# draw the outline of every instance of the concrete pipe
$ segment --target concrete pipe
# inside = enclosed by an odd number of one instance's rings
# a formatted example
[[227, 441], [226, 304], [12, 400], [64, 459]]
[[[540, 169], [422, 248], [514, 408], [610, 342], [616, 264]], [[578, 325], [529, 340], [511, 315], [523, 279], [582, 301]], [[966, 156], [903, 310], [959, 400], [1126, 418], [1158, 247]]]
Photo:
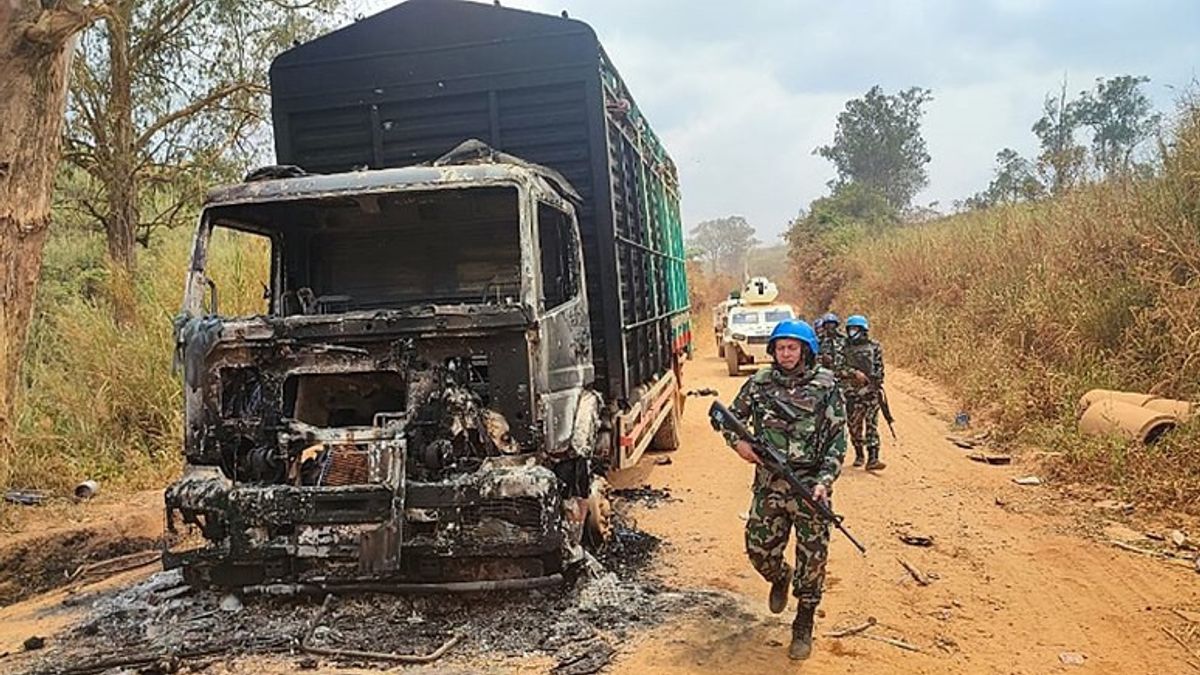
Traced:
[[1147, 444], [1154, 443], [1164, 433], [1174, 428], [1178, 422], [1177, 418], [1169, 414], [1131, 404], [1122, 400], [1102, 399], [1090, 405], [1080, 419], [1079, 428], [1081, 432], [1093, 435], [1118, 435]]
[[1079, 410], [1085, 410], [1094, 403], [1101, 400], [1115, 400], [1131, 404], [1135, 406], [1143, 406], [1147, 402], [1155, 398], [1154, 396], [1147, 394], [1100, 389], [1093, 389], [1084, 394], [1080, 401]]
[[1158, 398], [1154, 398], [1144, 403], [1142, 407], [1159, 412], [1171, 415], [1175, 417], [1182, 422], [1187, 422], [1193, 418], [1198, 412], [1196, 403], [1178, 400]]

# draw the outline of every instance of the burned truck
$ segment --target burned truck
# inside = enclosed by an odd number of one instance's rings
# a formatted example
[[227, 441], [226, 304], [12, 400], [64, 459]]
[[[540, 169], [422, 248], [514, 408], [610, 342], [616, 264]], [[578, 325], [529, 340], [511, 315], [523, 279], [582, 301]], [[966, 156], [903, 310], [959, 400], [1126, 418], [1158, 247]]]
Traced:
[[[636, 463], [645, 449], [677, 447], [683, 365], [692, 348], [675, 167], [637, 108], [592, 30], [580, 21], [455, 0], [412, 0], [279, 55], [270, 70], [277, 165], [251, 174], [243, 183], [211, 190], [201, 213], [176, 332], [177, 356], [184, 373], [186, 472], [165, 494], [169, 530], [191, 530], [163, 558], [195, 584], [238, 586], [387, 584], [387, 588], [514, 588], [555, 582], [582, 554], [581, 542], [604, 538], [604, 474]], [[244, 316], [224, 314], [209, 248], [224, 231], [252, 233], [269, 242], [269, 283], [264, 284], [265, 312]]]

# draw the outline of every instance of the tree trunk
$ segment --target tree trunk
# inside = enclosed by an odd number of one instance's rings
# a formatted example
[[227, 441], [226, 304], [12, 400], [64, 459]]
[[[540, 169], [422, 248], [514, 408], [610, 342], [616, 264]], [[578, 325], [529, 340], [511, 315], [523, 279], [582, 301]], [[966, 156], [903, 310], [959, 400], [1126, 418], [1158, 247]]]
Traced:
[[0, 3], [0, 483], [8, 482], [15, 451], [13, 437], [21, 360], [31, 316], [50, 217], [52, 189], [60, 153], [70, 59], [74, 44], [73, 37], [103, 9], [98, 6], [45, 10], [38, 0], [5, 0]]
[[104, 173], [107, 203], [106, 238], [110, 270], [109, 293], [115, 320], [119, 325], [128, 326], [136, 320], [136, 304], [133, 283], [136, 261], [136, 234], [140, 218], [135, 151], [135, 128], [133, 119], [130, 26], [133, 14], [133, 3], [126, 0], [112, 3], [112, 12], [106, 21], [109, 63], [108, 100], [106, 115], [110, 129], [109, 161]]
[[132, 19], [133, 7], [129, 1], [114, 4], [114, 13], [107, 21], [109, 68], [109, 91], [107, 115], [110, 124], [111, 152], [105, 188], [107, 196], [108, 216], [106, 223], [107, 248], [110, 259], [130, 277], [134, 271], [136, 235], [140, 215], [137, 201], [138, 193], [135, 150], [135, 131], [132, 106], [132, 80], [130, 64], [130, 45], [129, 24]]

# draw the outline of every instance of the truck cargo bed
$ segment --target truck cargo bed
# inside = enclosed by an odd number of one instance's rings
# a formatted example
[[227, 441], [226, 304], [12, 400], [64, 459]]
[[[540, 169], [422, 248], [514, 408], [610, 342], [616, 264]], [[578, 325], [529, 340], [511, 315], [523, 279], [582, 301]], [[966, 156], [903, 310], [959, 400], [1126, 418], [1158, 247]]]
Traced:
[[643, 117], [589, 25], [573, 20], [458, 0], [412, 0], [281, 54], [270, 68], [277, 161], [318, 173], [401, 166], [431, 161], [468, 138], [477, 138], [498, 149], [560, 171], [583, 197], [579, 209], [597, 384], [609, 400], [628, 401], [692, 348], [676, 168]]

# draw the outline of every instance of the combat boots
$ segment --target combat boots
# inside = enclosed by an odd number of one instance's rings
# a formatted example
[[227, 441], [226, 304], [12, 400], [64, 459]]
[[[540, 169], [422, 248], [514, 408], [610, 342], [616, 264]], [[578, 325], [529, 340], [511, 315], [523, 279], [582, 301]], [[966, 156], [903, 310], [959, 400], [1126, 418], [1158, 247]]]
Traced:
[[856, 452], [855, 457], [853, 461], [853, 467], [861, 467], [864, 463], [864, 459], [861, 453]]
[[866, 464], [865, 469], [869, 471], [877, 471], [885, 469], [887, 465], [876, 457], [873, 458], [870, 458]]
[[812, 637], [814, 622], [815, 606], [802, 605], [797, 608], [797, 613], [792, 625], [792, 638], [788, 653], [789, 658], [793, 660], [804, 660], [810, 656], [812, 649]]
[[785, 564], [783, 573], [777, 581], [772, 582], [769, 595], [769, 608], [772, 613], [777, 614], [782, 613], [787, 604], [788, 592], [792, 577], [792, 568]]

